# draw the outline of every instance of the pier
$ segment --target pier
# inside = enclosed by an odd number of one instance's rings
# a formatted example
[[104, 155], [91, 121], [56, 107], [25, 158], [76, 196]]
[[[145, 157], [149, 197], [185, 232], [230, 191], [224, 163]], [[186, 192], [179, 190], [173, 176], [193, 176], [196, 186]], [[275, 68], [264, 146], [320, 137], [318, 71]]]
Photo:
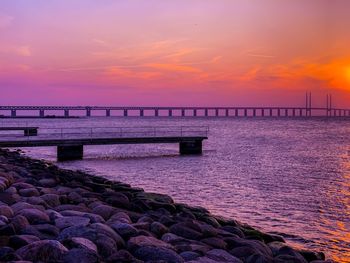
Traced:
[[202, 141], [208, 138], [208, 134], [209, 128], [202, 126], [194, 127], [190, 126], [172, 127], [165, 126], [163, 127], [100, 127], [88, 128], [84, 127], [70, 128], [41, 128], [37, 130], [37, 136], [30, 136], [25, 134], [7, 133], [0, 133], [0, 148], [10, 148], [54, 146], [57, 147], [57, 157], [58, 161], [74, 160], [83, 159], [84, 145], [101, 145], [124, 144], [158, 144], [179, 143], [179, 151], [181, 155], [198, 154], [202, 154]]

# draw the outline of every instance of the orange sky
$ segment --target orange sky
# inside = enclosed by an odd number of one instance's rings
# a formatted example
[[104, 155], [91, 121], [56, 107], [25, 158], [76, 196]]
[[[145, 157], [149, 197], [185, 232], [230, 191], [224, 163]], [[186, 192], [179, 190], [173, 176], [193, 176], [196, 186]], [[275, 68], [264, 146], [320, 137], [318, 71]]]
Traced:
[[350, 1], [344, 0], [214, 0], [151, 0], [147, 1], [79, 0], [18, 0], [0, 2], [0, 85], [1, 93], [0, 104], [9, 104], [152, 105], [284, 105], [303, 104], [304, 91], [313, 91], [316, 104], [324, 104], [326, 92], [333, 92], [337, 106], [349, 106], [350, 92], [350, 15]]

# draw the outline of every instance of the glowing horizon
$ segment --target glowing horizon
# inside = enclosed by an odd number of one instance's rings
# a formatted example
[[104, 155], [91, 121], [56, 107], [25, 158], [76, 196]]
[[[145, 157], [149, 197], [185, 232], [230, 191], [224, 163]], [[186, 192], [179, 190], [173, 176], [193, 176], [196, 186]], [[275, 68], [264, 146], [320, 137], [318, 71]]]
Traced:
[[347, 33], [350, 23], [347, 12], [350, 2], [345, 0], [278, 1], [274, 0], [224, 0], [214, 1], [206, 0], [176, 1], [152, 0], [143, 2], [134, 0], [121, 1], [65, 0], [17, 0], [13, 1], [1, 1], [0, 6], [0, 82], [1, 95], [0, 104], [37, 104], [122, 105], [241, 105], [245, 104], [256, 105], [277, 104], [290, 105], [303, 103], [304, 91], [311, 91], [319, 98], [316, 103], [324, 103], [326, 93], [333, 93], [339, 106], [349, 106], [350, 92], [350, 37]]

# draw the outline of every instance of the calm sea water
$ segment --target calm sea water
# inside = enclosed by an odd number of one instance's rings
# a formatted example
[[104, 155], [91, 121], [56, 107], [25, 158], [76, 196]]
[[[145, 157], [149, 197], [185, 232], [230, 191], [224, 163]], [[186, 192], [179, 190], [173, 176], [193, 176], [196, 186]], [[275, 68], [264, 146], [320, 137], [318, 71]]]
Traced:
[[[306, 248], [324, 251], [329, 257], [342, 262], [350, 262], [350, 120], [328, 120], [320, 118], [310, 119], [272, 119], [193, 118], [95, 118], [76, 119], [41, 119], [1, 120], [0, 125], [18, 123], [48, 127], [92, 127], [125, 126], [204, 125], [210, 127], [209, 139], [204, 143], [204, 152], [202, 156], [178, 156], [178, 145], [133, 145], [91, 146], [85, 147], [85, 158], [81, 161], [66, 162], [58, 164], [64, 168], [84, 170], [110, 179], [129, 183], [134, 186], [142, 187], [146, 190], [169, 194], [177, 201], [207, 207], [212, 213], [234, 218], [268, 232], [282, 233], [292, 245]], [[55, 161], [55, 147], [26, 149], [26, 153], [32, 157]]]

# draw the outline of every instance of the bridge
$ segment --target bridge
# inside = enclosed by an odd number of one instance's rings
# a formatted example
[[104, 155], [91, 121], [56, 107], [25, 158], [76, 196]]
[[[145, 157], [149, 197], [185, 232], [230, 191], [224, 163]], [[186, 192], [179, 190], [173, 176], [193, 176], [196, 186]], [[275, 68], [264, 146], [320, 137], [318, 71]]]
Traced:
[[209, 128], [202, 126], [182, 126], [178, 127], [166, 126], [161, 127], [97, 127], [89, 128], [85, 127], [67, 128], [38, 128], [36, 136], [16, 133], [16, 127], [3, 127], [4, 129], [0, 130], [0, 147], [9, 148], [56, 146], [57, 148], [57, 157], [58, 161], [75, 160], [83, 158], [84, 145], [130, 144], [179, 143], [179, 150], [181, 155], [198, 154], [202, 154], [202, 141], [208, 138], [208, 134]]
[[[305, 107], [143, 107], [129, 106], [125, 107], [117, 106], [0, 106], [0, 111], [9, 113], [2, 116], [14, 118], [19, 117], [17, 113], [20, 111], [30, 112], [35, 114], [25, 117], [38, 117], [42, 118], [49, 117], [66, 117], [64, 118], [83, 116], [89, 117], [94, 116], [94, 112], [99, 111], [103, 111], [105, 117], [118, 116], [128, 117], [132, 116], [147, 117], [204, 117], [308, 117], [315, 116], [338, 117], [350, 116], [350, 109], [332, 107], [332, 96], [327, 94], [327, 103], [326, 107], [312, 107], [311, 102], [311, 93], [306, 93]], [[59, 111], [63, 113], [60, 116], [46, 115], [46, 111]], [[73, 111], [83, 113], [77, 115], [71, 114]]]

